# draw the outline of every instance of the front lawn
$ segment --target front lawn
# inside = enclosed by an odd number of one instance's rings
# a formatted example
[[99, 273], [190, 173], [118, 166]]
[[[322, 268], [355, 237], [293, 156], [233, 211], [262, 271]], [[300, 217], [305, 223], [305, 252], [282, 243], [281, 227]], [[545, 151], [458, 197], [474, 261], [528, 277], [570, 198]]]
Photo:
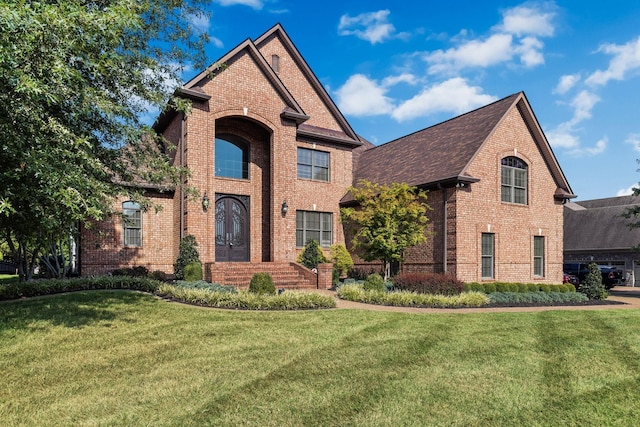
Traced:
[[552, 311], [521, 313], [440, 314], [412, 314], [349, 310], [278, 312], [253, 312], [208, 309], [163, 301], [151, 295], [128, 291], [92, 291], [0, 303], [0, 418], [3, 426], [25, 425], [230, 426], [460, 425], [469, 426], [506, 425], [635, 425], [640, 416], [640, 310]]

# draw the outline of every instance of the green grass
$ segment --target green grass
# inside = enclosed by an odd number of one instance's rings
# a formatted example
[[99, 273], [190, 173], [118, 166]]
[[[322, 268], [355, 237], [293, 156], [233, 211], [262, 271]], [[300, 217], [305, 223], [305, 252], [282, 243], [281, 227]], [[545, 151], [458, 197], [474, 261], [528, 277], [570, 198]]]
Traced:
[[411, 314], [350, 310], [279, 312], [252, 312], [208, 309], [167, 302], [147, 294], [125, 291], [93, 291], [0, 303], [0, 423], [4, 426], [76, 425], [231, 426], [343, 426], [458, 425], [462, 426], [515, 425], [636, 425], [640, 415], [640, 310], [552, 311], [525, 313], [442, 314]]
[[0, 285], [7, 284], [18, 283], [18, 275], [0, 274]]

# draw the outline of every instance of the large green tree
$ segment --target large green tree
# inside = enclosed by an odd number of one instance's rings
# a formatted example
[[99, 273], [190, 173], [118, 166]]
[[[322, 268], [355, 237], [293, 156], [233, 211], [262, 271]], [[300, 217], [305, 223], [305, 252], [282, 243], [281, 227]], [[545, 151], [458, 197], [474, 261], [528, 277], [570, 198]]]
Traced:
[[166, 155], [167, 149], [150, 127], [143, 124], [140, 118], [151, 109], [170, 105], [179, 109], [189, 109], [185, 102], [170, 99], [185, 65], [203, 66], [206, 36], [190, 25], [191, 17], [203, 15], [202, 0], [73, 0], [9, 1], [0, 1], [0, 229], [11, 246], [22, 279], [29, 279], [38, 260], [66, 240], [76, 224], [99, 220], [109, 215], [114, 195], [125, 195], [144, 201], [131, 184], [141, 181], [169, 186], [179, 182], [184, 171], [173, 167]]
[[404, 252], [406, 248], [417, 245], [426, 241], [426, 229], [428, 222], [426, 211], [431, 208], [426, 204], [427, 193], [405, 183], [394, 183], [390, 185], [375, 184], [365, 180], [360, 180], [356, 186], [349, 189], [353, 198], [359, 206], [341, 209], [341, 216], [353, 238], [353, 247], [362, 251], [362, 256], [365, 261], [382, 260], [385, 276], [388, 276], [390, 263], [402, 261]]

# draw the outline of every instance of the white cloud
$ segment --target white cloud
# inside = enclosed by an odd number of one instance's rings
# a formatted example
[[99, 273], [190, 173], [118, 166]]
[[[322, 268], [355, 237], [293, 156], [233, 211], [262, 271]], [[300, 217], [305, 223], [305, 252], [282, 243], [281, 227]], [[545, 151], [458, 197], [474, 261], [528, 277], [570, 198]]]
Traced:
[[531, 7], [522, 5], [508, 9], [503, 12], [503, 22], [494, 28], [499, 31], [515, 35], [519, 37], [525, 35], [532, 35], [546, 37], [554, 36], [554, 27], [552, 23], [555, 13], [549, 11], [545, 12], [538, 7]]
[[565, 94], [570, 90], [579, 82], [581, 78], [579, 74], [574, 74], [570, 75], [563, 75], [560, 79], [557, 85], [553, 91], [553, 93], [560, 94]]
[[[365, 13], [352, 17], [346, 14], [341, 16], [338, 29], [340, 35], [353, 35], [372, 44], [380, 43], [387, 39], [394, 37], [395, 28], [392, 24], [388, 22], [389, 10], [380, 10], [376, 12]], [[402, 37], [406, 36], [403, 32]]]
[[256, 10], [262, 9], [263, 5], [263, 0], [214, 0], [222, 6], [226, 6], [241, 5], [248, 6]]
[[501, 23], [491, 28], [491, 35], [474, 39], [467, 39], [469, 33], [465, 29], [450, 40], [455, 46], [446, 50], [438, 50], [425, 54], [424, 59], [429, 65], [428, 71], [432, 74], [438, 73], [453, 74], [465, 68], [484, 68], [513, 61], [516, 57], [522, 66], [529, 68], [545, 63], [543, 52], [544, 45], [540, 37], [553, 37], [555, 30], [553, 19], [556, 13], [545, 10], [550, 8], [547, 3], [539, 6], [519, 6], [506, 10], [503, 14], [503, 19]]
[[632, 195], [634, 193], [634, 189], [639, 187], [640, 185], [639, 183], [634, 183], [636, 184], [633, 184], [629, 187], [625, 189], [621, 189], [617, 191], [616, 196], [617, 197]]
[[477, 40], [472, 40], [465, 43], [458, 47], [445, 50], [437, 50], [428, 54], [423, 58], [430, 64], [429, 73], [441, 73], [453, 71], [457, 71], [464, 68], [473, 67], [486, 67], [511, 60], [513, 55], [512, 36], [507, 34], [496, 34], [483, 41]]
[[560, 124], [546, 133], [550, 144], [555, 148], [564, 148], [570, 155], [577, 156], [588, 155], [592, 156], [600, 154], [606, 150], [608, 143], [607, 137], [604, 137], [597, 141], [595, 145], [591, 147], [583, 147], [579, 138], [577, 135], [580, 130], [577, 126], [585, 120], [591, 118], [593, 107], [601, 100], [598, 96], [589, 91], [583, 90], [573, 98], [569, 105], [574, 109], [573, 115], [570, 120]]
[[591, 112], [596, 103], [600, 101], [599, 97], [593, 93], [585, 90], [583, 90], [571, 100], [571, 105], [574, 109], [574, 114], [572, 118], [567, 124], [572, 127], [585, 120], [591, 118], [592, 114]]
[[187, 20], [196, 31], [200, 33], [207, 33], [209, 29], [210, 25], [210, 15], [203, 13], [197, 14], [187, 14]]
[[630, 134], [625, 141], [625, 143], [632, 145], [634, 150], [640, 152], [640, 134]]
[[514, 48], [515, 53], [520, 56], [521, 63], [529, 68], [542, 64], [545, 62], [541, 51], [544, 45], [541, 41], [534, 37], [525, 37], [520, 41], [520, 45]]
[[222, 41], [218, 38], [216, 37], [210, 36], [210, 40], [214, 45], [215, 47], [220, 48], [224, 47], [224, 45]]
[[628, 73], [639, 70], [640, 68], [640, 37], [623, 45], [607, 44], [601, 46], [597, 52], [602, 52], [613, 56], [609, 63], [609, 67], [605, 70], [599, 70], [594, 72], [586, 79], [586, 83], [594, 86], [607, 84], [611, 80], [624, 80]]
[[461, 78], [452, 78], [436, 85], [424, 89], [421, 93], [410, 99], [404, 102], [392, 112], [392, 117], [398, 121], [408, 120], [438, 112], [451, 112], [457, 114], [466, 112], [483, 105], [493, 102], [497, 99], [490, 95], [482, 93], [482, 88], [475, 86], [469, 86], [466, 80]]
[[391, 76], [387, 77], [382, 81], [382, 85], [386, 87], [392, 86], [399, 83], [406, 83], [410, 85], [414, 85], [417, 83], [417, 79], [415, 75], [408, 73], [403, 73], [396, 76]]
[[357, 74], [350, 77], [345, 84], [336, 91], [338, 106], [343, 113], [356, 116], [365, 116], [385, 114], [390, 113], [394, 106], [392, 100], [386, 94], [387, 88], [361, 74]]

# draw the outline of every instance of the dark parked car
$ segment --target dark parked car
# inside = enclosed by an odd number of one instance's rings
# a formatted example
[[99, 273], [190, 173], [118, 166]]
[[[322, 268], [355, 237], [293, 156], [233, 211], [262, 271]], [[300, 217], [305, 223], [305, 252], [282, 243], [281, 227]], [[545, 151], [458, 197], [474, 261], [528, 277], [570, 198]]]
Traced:
[[[598, 268], [602, 275], [602, 281], [606, 289], [609, 289], [619, 284], [623, 281], [622, 272], [610, 266], [598, 265]], [[579, 283], [583, 282], [589, 272], [588, 265], [587, 263], [563, 263], [563, 269], [566, 274], [573, 275], [578, 278]]]

